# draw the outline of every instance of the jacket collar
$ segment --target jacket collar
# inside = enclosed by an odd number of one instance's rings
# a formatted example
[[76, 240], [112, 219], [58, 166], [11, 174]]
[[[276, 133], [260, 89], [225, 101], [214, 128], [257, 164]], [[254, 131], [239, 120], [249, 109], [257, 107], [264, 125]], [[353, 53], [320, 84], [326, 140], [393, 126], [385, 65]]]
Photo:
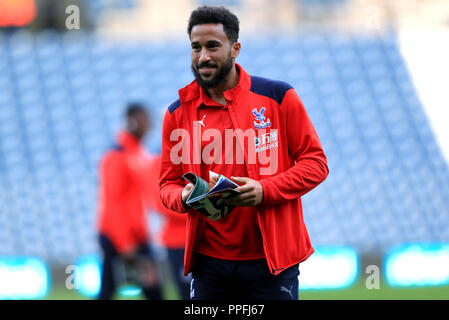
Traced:
[[117, 141], [120, 146], [127, 150], [139, 150], [141, 147], [139, 140], [127, 131], [123, 129], [117, 136]]
[[[183, 88], [179, 90], [179, 95], [181, 104], [192, 101], [194, 106], [197, 107], [201, 106], [203, 103], [207, 105], [218, 105], [214, 100], [209, 97], [206, 92], [203, 88], [199, 86], [195, 79], [190, 84]], [[239, 73], [239, 80], [236, 86], [224, 92], [225, 99], [228, 101], [232, 101], [232, 100], [237, 98], [241, 93], [249, 90], [251, 82], [251, 77], [240, 65], [236, 63], [236, 67]]]

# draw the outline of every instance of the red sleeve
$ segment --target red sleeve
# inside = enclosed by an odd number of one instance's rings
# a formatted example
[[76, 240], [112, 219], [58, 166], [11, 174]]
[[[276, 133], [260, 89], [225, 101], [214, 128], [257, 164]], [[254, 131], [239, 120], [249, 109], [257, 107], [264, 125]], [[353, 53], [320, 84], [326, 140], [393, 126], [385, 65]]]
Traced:
[[107, 156], [102, 163], [101, 170], [100, 182], [103, 186], [104, 200], [107, 204], [107, 210], [106, 214], [109, 216], [107, 220], [109, 225], [108, 230], [108, 234], [119, 252], [125, 252], [134, 247], [133, 243], [132, 230], [130, 230], [128, 221], [129, 211], [129, 206], [127, 196], [129, 185], [129, 179], [126, 164], [123, 157], [118, 153], [113, 152]]
[[285, 110], [287, 136], [287, 140], [289, 152], [295, 159], [295, 164], [287, 170], [274, 176], [260, 180], [264, 193], [264, 204], [275, 204], [283, 201], [297, 199], [311, 190], [323, 181], [327, 176], [329, 171], [326, 157], [317, 134], [307, 113], [299, 97], [294, 89], [287, 90], [287, 92], [281, 104], [281, 109]]
[[159, 156], [155, 156], [150, 159], [146, 164], [144, 185], [145, 195], [146, 207], [151, 209], [156, 210], [160, 201], [159, 175], [160, 171], [160, 162], [161, 160]]
[[161, 165], [161, 157], [157, 156], [149, 164], [147, 174], [148, 178], [147, 180], [148, 182], [146, 186], [146, 195], [147, 207], [160, 213], [166, 216], [170, 219], [175, 219], [181, 221], [185, 221], [185, 215], [181, 215], [166, 208], [162, 201], [160, 196], [159, 177]]
[[[172, 161], [171, 156], [172, 147], [179, 143], [181, 138], [176, 133], [177, 127], [175, 115], [171, 114], [167, 109], [164, 119], [162, 137], [161, 162], [161, 166], [159, 183], [160, 189], [160, 196], [163, 204], [170, 210], [181, 213], [185, 213], [190, 211], [183, 206], [181, 198], [181, 194], [186, 184], [182, 176], [183, 175], [182, 164], [180, 161]], [[174, 136], [174, 141], [169, 140], [172, 132]]]

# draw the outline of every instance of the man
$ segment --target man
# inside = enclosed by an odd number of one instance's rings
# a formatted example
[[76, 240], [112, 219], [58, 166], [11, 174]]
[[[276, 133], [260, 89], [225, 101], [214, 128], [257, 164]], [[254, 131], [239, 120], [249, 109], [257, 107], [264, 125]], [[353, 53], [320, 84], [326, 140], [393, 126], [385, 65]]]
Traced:
[[150, 126], [150, 119], [145, 107], [139, 104], [130, 104], [126, 111], [126, 129], [118, 135], [117, 145], [104, 155], [100, 163], [99, 182], [99, 212], [98, 225], [101, 248], [103, 252], [103, 263], [100, 294], [98, 298], [103, 300], [112, 298], [117, 288], [117, 282], [121, 271], [137, 270], [138, 276], [136, 280], [141, 287], [146, 298], [156, 300], [161, 299], [161, 294], [156, 265], [148, 241], [148, 237], [145, 202], [144, 203], [147, 164], [149, 159], [141, 143]]
[[[252, 76], [235, 62], [242, 45], [238, 42], [239, 24], [238, 18], [225, 8], [204, 6], [192, 11], [188, 26], [188, 33], [191, 44], [192, 70], [196, 80], [179, 91], [179, 99], [168, 107], [163, 124], [162, 157], [160, 180], [161, 199], [168, 208], [178, 212], [188, 214], [185, 262], [185, 273], [192, 272], [191, 299], [298, 299], [298, 265], [314, 252], [304, 223], [300, 197], [321, 183], [328, 175], [327, 161], [317, 134], [295, 90], [288, 83]], [[190, 170], [209, 182], [209, 170], [229, 177], [240, 186], [235, 189], [241, 193], [226, 202], [236, 208], [219, 220], [213, 221], [187, 205], [186, 200], [192, 190], [192, 184], [186, 185], [182, 175]]]

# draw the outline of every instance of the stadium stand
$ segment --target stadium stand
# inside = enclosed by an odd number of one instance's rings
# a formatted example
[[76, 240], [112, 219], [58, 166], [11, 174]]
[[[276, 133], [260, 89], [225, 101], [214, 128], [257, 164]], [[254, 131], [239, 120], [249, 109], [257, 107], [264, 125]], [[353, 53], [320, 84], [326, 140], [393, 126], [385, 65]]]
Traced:
[[[98, 251], [95, 230], [97, 186], [96, 169], [100, 156], [112, 144], [114, 132], [120, 127], [122, 109], [128, 101], [146, 101], [152, 106], [157, 123], [147, 141], [150, 150], [158, 152], [162, 117], [166, 106], [177, 98], [177, 90], [192, 80], [189, 62], [189, 49], [183, 44], [156, 42], [138, 44], [110, 43], [91, 34], [64, 34], [48, 31], [33, 36], [25, 31], [0, 36], [0, 242], [0, 255], [31, 255], [41, 257], [53, 263], [68, 264], [81, 255]], [[247, 39], [238, 60], [251, 74], [285, 80], [297, 89], [320, 136], [329, 161], [330, 175], [322, 185], [303, 197], [305, 219], [314, 245], [349, 245], [361, 252], [383, 252], [393, 245], [408, 242], [449, 242], [449, 236], [449, 171], [435, 140], [396, 43], [395, 35], [379, 36], [332, 35], [318, 33], [261, 40]]]

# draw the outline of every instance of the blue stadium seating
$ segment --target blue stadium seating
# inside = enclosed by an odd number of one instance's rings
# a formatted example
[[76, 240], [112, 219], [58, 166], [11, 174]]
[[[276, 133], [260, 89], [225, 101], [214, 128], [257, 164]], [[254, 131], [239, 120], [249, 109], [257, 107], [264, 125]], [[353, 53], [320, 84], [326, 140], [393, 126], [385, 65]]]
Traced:
[[[192, 80], [187, 49], [182, 43], [114, 44], [83, 33], [61, 34], [50, 32], [35, 35], [20, 32], [0, 38], [0, 174], [0, 254], [30, 254], [61, 263], [73, 262], [77, 257], [97, 250], [95, 229], [97, 188], [97, 166], [102, 153], [108, 149], [121, 125], [123, 108], [130, 101], [144, 101], [152, 107], [156, 124], [147, 142], [149, 149], [156, 152], [160, 147], [161, 122], [166, 106], [177, 98], [177, 90]], [[383, 252], [395, 244], [414, 241], [449, 241], [449, 171], [436, 142], [397, 46], [394, 35], [364, 37], [337, 35], [315, 34], [298, 37], [289, 36], [273, 39], [247, 39], [238, 60], [251, 74], [287, 81], [297, 89], [319, 134], [328, 157], [330, 172], [328, 179], [303, 198], [304, 215], [314, 245], [338, 244], [355, 246], [360, 252]]]

